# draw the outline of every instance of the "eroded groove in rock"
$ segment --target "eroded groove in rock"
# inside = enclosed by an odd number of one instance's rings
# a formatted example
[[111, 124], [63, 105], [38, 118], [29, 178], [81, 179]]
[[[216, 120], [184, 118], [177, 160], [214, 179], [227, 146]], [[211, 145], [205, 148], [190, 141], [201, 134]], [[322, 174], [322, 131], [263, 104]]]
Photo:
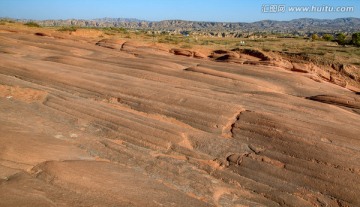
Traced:
[[[282, 122], [275, 117], [259, 114], [252, 112], [245, 112], [235, 126], [235, 139], [238, 138], [250, 144], [257, 144], [261, 146], [265, 149], [260, 153], [261, 157], [250, 154], [241, 154], [229, 158], [234, 165], [229, 165], [239, 174], [258, 181], [262, 180], [269, 185], [272, 183], [291, 182], [295, 186], [288, 188], [279, 184], [276, 188], [281, 191], [297, 191], [296, 188], [309, 188], [316, 192], [324, 192], [334, 198], [341, 198], [347, 203], [357, 203], [357, 199], [352, 198], [357, 194], [352, 190], [359, 191], [358, 187], [357, 179], [360, 175], [358, 165], [346, 164], [349, 154], [358, 157], [357, 151], [350, 150], [343, 146], [334, 146], [320, 143], [328, 140], [321, 138], [322, 131], [316, 130], [318, 126], [310, 126], [304, 122], [300, 122], [295, 120], [287, 119]], [[318, 137], [318, 145], [314, 142], [308, 142], [309, 139], [303, 140], [301, 132], [303, 127], [314, 129], [314, 137]], [[327, 188], [330, 183], [335, 183], [343, 189], [343, 191], [331, 190]], [[260, 180], [259, 175], [253, 176], [255, 171], [261, 171], [264, 177]], [[290, 131], [289, 124], [298, 126]], [[333, 140], [338, 139], [329, 135], [328, 139]], [[337, 177], [338, 174], [342, 174], [342, 178]], [[306, 175], [306, 181], [301, 177]], [[248, 140], [241, 137], [248, 137]], [[273, 132], [269, 133], [270, 128]], [[322, 167], [318, 168], [320, 164]]]
[[308, 99], [321, 102], [335, 105], [342, 106], [355, 109], [360, 109], [360, 99], [359, 99], [355, 97], [338, 96], [324, 95], [320, 95], [316, 96], [313, 96], [308, 98]]

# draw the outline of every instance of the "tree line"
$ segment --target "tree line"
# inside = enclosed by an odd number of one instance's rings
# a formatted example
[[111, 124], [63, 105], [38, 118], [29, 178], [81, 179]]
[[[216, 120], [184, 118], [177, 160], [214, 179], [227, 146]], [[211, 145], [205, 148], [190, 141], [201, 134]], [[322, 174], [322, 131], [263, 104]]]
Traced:
[[351, 37], [343, 33], [339, 33], [335, 35], [331, 34], [324, 34], [321, 36], [317, 34], [312, 34], [311, 38], [313, 41], [318, 40], [329, 41], [336, 42], [340, 45], [353, 45], [359, 47], [360, 47], [360, 32], [359, 32], [351, 34]]

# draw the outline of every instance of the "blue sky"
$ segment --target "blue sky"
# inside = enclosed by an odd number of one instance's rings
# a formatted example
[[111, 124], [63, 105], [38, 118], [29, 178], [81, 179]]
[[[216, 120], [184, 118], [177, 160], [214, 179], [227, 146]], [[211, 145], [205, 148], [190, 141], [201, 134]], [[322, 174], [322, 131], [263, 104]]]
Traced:
[[[107, 17], [114, 17], [133, 18], [156, 21], [163, 20], [176, 19], [202, 21], [235, 22], [250, 22], [268, 19], [275, 20], [289, 20], [299, 18], [310, 18], [331, 19], [345, 17], [360, 17], [360, 0], [354, 0], [279, 0], [183, 0], [0, 0], [0, 17], [20, 18], [29, 19], [68, 19], [72, 18], [81, 19], [89, 19]], [[261, 11], [263, 5], [285, 5], [287, 8], [291, 6], [354, 6], [354, 12], [312, 12], [308, 13], [300, 12], [269, 13]]]

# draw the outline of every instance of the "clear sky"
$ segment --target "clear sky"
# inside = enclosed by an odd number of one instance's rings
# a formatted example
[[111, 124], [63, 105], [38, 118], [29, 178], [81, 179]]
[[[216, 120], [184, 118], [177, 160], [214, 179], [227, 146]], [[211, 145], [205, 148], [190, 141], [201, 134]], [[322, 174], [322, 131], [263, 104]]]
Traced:
[[[38, 20], [49, 19], [68, 19], [72, 18], [79, 19], [90, 19], [106, 17], [123, 18], [134, 18], [154, 21], [175, 19], [201, 21], [234, 22], [250, 22], [269, 19], [274, 20], [289, 20], [299, 18], [310, 18], [331, 19], [345, 17], [360, 17], [360, 0], [275, 0], [178, 0], [0, 0], [0, 17], [6, 17], [24, 19], [34, 19]], [[350, 12], [288, 12], [289, 6], [332, 6], [336, 7], [343, 6], [350, 6], [354, 7], [354, 11]], [[269, 13], [269, 5], [285, 5], [287, 10], [285, 12]], [[264, 7], [266, 12], [261, 12]]]

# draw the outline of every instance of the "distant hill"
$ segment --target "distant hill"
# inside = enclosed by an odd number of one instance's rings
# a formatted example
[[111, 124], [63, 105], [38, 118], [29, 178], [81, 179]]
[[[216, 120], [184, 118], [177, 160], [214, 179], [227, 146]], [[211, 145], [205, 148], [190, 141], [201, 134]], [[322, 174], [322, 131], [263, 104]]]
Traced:
[[[184, 30], [189, 31], [215, 31], [238, 32], [264, 32], [287, 33], [297, 33], [302, 34], [315, 32], [330, 33], [335, 33], [340, 31], [345, 32], [355, 32], [360, 31], [360, 18], [342, 18], [330, 20], [305, 18], [288, 21], [280, 21], [266, 20], [249, 23], [237, 22], [239, 23], [219, 22], [206, 22], [190, 21], [176, 20], [154, 21], [150, 21], [128, 18], [99, 18], [101, 19], [85, 20], [72, 19], [66, 20], [49, 20], [35, 21], [43, 26], [69, 26], [92, 27], [119, 27], [135, 29], [174, 31]], [[17, 21], [26, 22], [31, 20], [15, 20]]]

